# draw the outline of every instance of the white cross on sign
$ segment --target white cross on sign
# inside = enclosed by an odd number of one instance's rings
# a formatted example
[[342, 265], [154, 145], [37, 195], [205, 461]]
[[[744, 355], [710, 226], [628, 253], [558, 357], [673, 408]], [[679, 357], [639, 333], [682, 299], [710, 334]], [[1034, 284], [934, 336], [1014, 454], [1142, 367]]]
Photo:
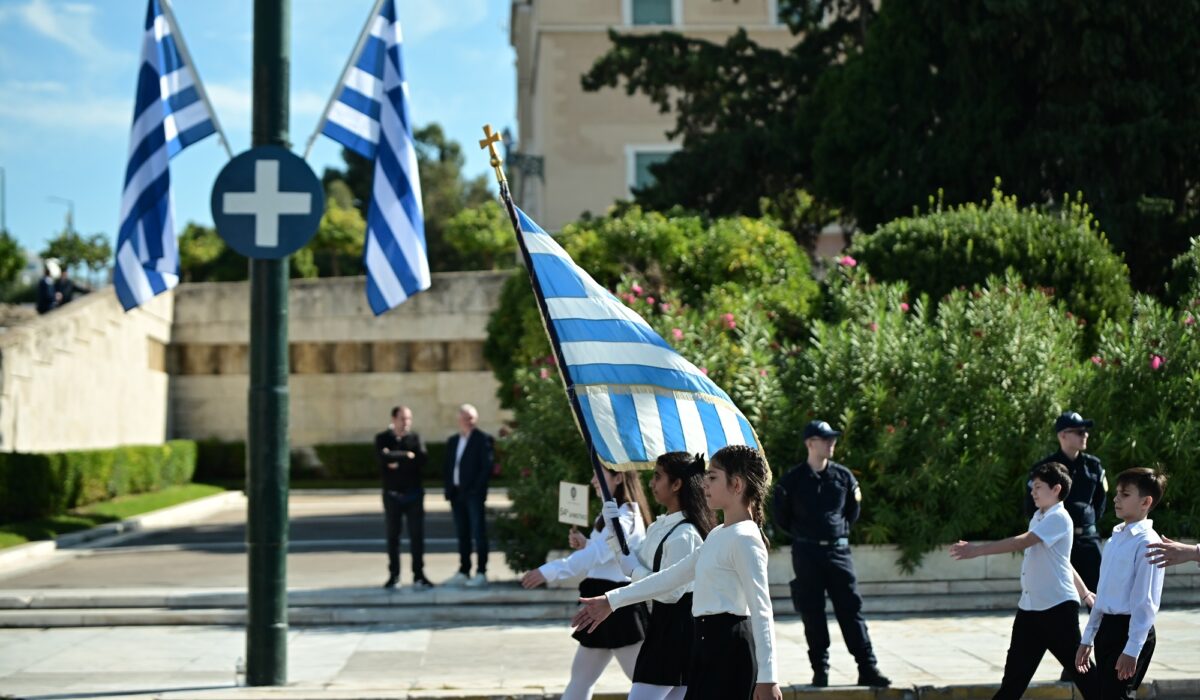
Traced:
[[255, 246], [269, 248], [278, 247], [279, 215], [308, 215], [312, 210], [312, 198], [309, 192], [284, 192], [279, 190], [279, 160], [262, 159], [255, 162], [255, 190], [251, 192], [228, 192], [224, 194], [224, 209], [226, 214], [246, 214], [255, 216]]

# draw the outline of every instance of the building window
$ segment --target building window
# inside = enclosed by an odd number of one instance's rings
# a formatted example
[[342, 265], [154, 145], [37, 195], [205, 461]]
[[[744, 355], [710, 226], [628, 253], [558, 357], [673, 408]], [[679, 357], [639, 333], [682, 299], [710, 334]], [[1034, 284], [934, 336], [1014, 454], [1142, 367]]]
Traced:
[[654, 184], [656, 178], [650, 170], [651, 166], [665, 162], [679, 147], [669, 146], [633, 146], [627, 147], [628, 161], [628, 172], [627, 183], [631, 192]]
[[675, 25], [674, 10], [675, 0], [628, 0], [631, 4], [631, 25]]

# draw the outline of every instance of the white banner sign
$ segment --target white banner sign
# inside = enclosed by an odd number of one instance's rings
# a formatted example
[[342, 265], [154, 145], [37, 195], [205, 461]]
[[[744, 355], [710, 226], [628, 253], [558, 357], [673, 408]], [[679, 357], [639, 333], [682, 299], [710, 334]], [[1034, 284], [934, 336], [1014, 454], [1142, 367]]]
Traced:
[[567, 482], [560, 482], [558, 521], [562, 523], [581, 526], [591, 526], [591, 521], [588, 516], [588, 500], [589, 486]]

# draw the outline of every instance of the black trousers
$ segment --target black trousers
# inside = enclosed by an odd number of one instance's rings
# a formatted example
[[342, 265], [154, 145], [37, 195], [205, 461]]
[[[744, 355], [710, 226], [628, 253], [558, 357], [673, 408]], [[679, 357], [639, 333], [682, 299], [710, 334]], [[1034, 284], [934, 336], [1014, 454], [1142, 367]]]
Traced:
[[400, 570], [400, 547], [404, 519], [408, 521], [410, 546], [412, 561], [412, 571], [415, 579], [424, 578], [423, 570], [424, 542], [424, 522], [423, 491], [416, 495], [409, 493], [402, 494], [396, 491], [384, 490], [383, 494], [386, 528], [386, 537], [390, 576], [398, 578]]
[[1098, 699], [1095, 673], [1081, 674], [1074, 669], [1074, 660], [1080, 643], [1079, 616], [1079, 604], [1074, 601], [1067, 601], [1046, 610], [1040, 611], [1018, 610], [1013, 625], [1001, 686], [994, 696], [994, 700], [1017, 700], [1022, 697], [1045, 654], [1048, 650], [1064, 668], [1070, 671], [1072, 681], [1076, 684], [1085, 700]]
[[862, 610], [862, 599], [857, 590], [857, 582], [849, 547], [825, 546], [793, 541], [792, 550], [793, 565], [796, 577], [791, 583], [793, 604], [803, 621], [810, 662], [814, 670], [828, 669], [830, 640], [825, 610], [825, 595], [828, 594], [848, 649], [860, 668], [874, 667], [876, 662]]
[[694, 617], [694, 632], [688, 685], [685, 700], [752, 700], [757, 679], [757, 661], [751, 626], [748, 618], [726, 613]]
[[1156, 645], [1155, 629], [1151, 627], [1144, 645], [1137, 659], [1134, 676], [1127, 680], [1119, 680], [1115, 668], [1118, 659], [1122, 654], [1128, 638], [1130, 615], [1104, 615], [1094, 641], [1094, 650], [1096, 667], [1093, 671], [1097, 676], [1100, 700], [1133, 699], [1146, 673]]
[[1101, 544], [1098, 536], [1077, 536], [1074, 540], [1070, 559], [1072, 565], [1079, 574], [1088, 590], [1095, 592], [1098, 586], [1101, 562]]
[[470, 575], [472, 544], [473, 539], [477, 556], [476, 573], [486, 573], [489, 547], [485, 515], [486, 492], [479, 494], [459, 494], [450, 500], [458, 543], [460, 558], [460, 572], [466, 575]]

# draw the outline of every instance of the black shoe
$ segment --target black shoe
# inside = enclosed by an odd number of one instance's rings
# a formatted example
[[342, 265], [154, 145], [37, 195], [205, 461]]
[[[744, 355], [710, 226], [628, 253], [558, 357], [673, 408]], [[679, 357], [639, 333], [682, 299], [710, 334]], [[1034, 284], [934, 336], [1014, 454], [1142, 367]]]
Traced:
[[383, 585], [383, 588], [388, 589], [392, 589], [397, 585], [398, 581], [398, 576], [392, 575], [387, 579]]
[[887, 687], [891, 685], [890, 679], [880, 673], [876, 667], [872, 666], [870, 667], [860, 668], [857, 683], [858, 686], [879, 687]]
[[434, 587], [433, 583], [423, 576], [414, 578], [413, 587], [416, 590], [427, 590]]
[[817, 687], [821, 688], [828, 687], [829, 683], [828, 676], [828, 669], [824, 670], [815, 670], [811, 684], [812, 687]]

